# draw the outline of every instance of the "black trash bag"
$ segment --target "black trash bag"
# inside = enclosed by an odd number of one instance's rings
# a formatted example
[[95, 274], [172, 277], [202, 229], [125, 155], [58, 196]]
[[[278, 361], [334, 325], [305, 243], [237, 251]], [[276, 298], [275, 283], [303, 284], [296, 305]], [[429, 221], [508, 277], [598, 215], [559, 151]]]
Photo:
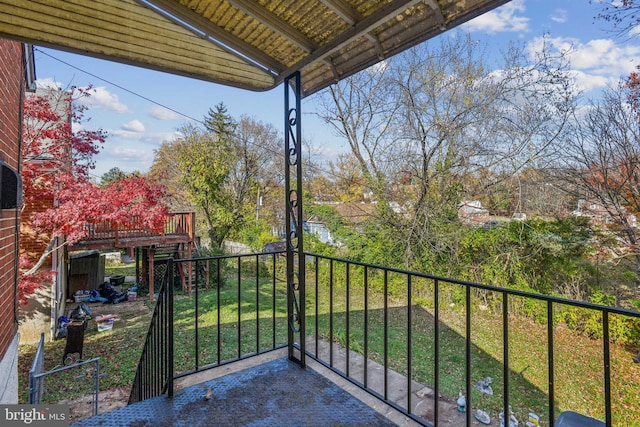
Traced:
[[112, 285], [109, 282], [105, 282], [100, 286], [99, 291], [101, 296], [107, 299], [108, 300], [104, 303], [113, 303], [114, 299], [118, 296], [118, 293]]
[[80, 321], [84, 322], [87, 318], [87, 314], [84, 310], [82, 306], [85, 304], [80, 304], [73, 310], [72, 311], [69, 316], [71, 320]]
[[101, 286], [100, 284], [99, 290], [100, 296], [104, 297], [105, 298], [109, 298], [110, 295], [116, 292], [112, 285], [108, 282], [104, 282]]

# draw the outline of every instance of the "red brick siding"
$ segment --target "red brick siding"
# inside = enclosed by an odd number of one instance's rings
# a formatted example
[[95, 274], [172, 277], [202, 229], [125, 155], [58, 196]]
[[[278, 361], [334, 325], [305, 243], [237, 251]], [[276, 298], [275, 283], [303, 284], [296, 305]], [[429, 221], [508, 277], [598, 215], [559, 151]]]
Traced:
[[[13, 169], [19, 170], [19, 154], [22, 126], [22, 99], [25, 89], [25, 82], [22, 43], [5, 40], [0, 40], [0, 159]], [[1, 210], [0, 216], [0, 358], [4, 357], [6, 351], [17, 331], [17, 324], [15, 319], [16, 301], [16, 278], [17, 244], [16, 228], [18, 220], [17, 210]]]
[[[49, 235], [39, 233], [32, 228], [30, 218], [31, 214], [35, 212], [42, 212], [53, 205], [53, 198], [43, 198], [38, 200], [35, 204], [29, 204], [25, 205], [21, 214], [20, 237], [20, 254], [26, 253], [32, 262], [37, 262], [49, 243], [50, 239]], [[50, 255], [43, 265], [43, 268], [51, 267], [51, 257]]]

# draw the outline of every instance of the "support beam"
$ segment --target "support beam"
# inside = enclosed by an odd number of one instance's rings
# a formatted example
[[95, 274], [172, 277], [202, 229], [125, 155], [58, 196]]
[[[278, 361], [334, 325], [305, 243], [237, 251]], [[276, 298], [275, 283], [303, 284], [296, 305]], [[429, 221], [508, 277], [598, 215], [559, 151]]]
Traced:
[[[302, 367], [306, 367], [305, 356], [305, 269], [303, 239], [302, 167], [301, 132], [301, 74], [297, 72], [285, 79], [285, 185], [286, 201], [285, 224], [286, 230], [287, 288], [288, 334], [288, 355], [290, 359], [298, 361]], [[296, 359], [296, 349], [299, 353]]]
[[140, 3], [163, 15], [169, 19], [189, 29], [201, 37], [205, 38], [214, 43], [219, 47], [228, 51], [233, 54], [240, 53], [247, 59], [265, 68], [274, 72], [279, 73], [284, 69], [284, 64], [280, 63], [272, 57], [230, 33], [222, 29], [207, 19], [201, 16], [190, 9], [183, 6], [173, 0], [136, 0]]
[[154, 287], [154, 271], [155, 267], [154, 263], [155, 251], [154, 247], [150, 247], [147, 252], [149, 261], [149, 274], [148, 278], [149, 282], [148, 286], [149, 292], [149, 299], [153, 301], [155, 292]]
[[306, 52], [311, 52], [319, 47], [316, 43], [281, 19], [270, 12], [253, 0], [227, 0], [230, 4], [246, 13], [247, 15], [256, 19], [271, 30], [280, 35]]
[[[403, 13], [403, 11], [423, 1], [424, 0], [392, 0], [390, 3], [386, 4], [336, 37], [296, 63], [282, 72], [279, 76], [289, 76], [315, 61], [322, 60], [331, 55], [335, 52], [347, 46], [355, 40], [361, 37], [392, 18]], [[281, 79], [277, 78], [275, 82], [279, 83]], [[282, 80], [288, 81], [288, 77]]]

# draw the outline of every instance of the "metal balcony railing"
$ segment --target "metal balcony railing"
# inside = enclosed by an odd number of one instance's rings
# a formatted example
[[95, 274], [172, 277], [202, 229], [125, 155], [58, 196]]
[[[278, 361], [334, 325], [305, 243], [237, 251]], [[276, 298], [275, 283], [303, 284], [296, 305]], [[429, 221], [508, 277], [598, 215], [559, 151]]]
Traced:
[[[306, 271], [305, 312], [304, 346], [293, 342], [298, 349], [305, 347], [305, 354], [423, 425], [438, 425], [441, 401], [432, 398], [430, 411], [416, 410], [415, 392], [423, 387], [431, 388], [433, 396], [467, 397], [466, 425], [471, 425], [475, 410], [483, 409], [495, 414], [511, 406], [521, 421], [528, 412], [538, 414], [541, 425], [552, 426], [562, 411], [576, 410], [574, 403], [581, 401], [589, 416], [602, 420], [608, 425], [625, 425], [627, 413], [622, 388], [621, 367], [634, 363], [616, 342], [622, 330], [640, 326], [640, 313], [632, 311], [456, 280], [307, 253], [305, 257]], [[139, 368], [140, 378], [163, 378], [167, 385], [177, 378], [287, 346], [287, 295], [285, 259], [280, 252], [258, 254], [181, 260], [174, 262], [191, 269], [196, 279], [195, 293], [190, 297], [176, 298], [173, 324], [168, 315], [155, 317], [150, 330], [179, 330], [171, 340], [169, 331], [159, 339], [149, 338]], [[403, 374], [408, 392], [403, 399], [394, 398], [388, 379], [392, 373]], [[474, 386], [486, 377], [492, 377], [493, 395], [481, 394]], [[159, 361], [170, 358], [167, 372]], [[156, 392], [172, 394], [171, 385]], [[569, 386], [571, 382], [581, 382], [579, 387]], [[135, 380], [139, 387], [148, 380]], [[568, 390], [574, 390], [575, 396], [567, 396]], [[167, 338], [166, 347], [158, 343]], [[345, 357], [335, 358], [339, 351]]]

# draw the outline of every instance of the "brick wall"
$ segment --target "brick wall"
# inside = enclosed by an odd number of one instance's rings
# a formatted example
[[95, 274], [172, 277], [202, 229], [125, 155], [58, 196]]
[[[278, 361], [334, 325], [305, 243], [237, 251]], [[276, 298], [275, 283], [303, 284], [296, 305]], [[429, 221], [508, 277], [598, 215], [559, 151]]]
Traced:
[[[19, 154], [22, 126], [22, 101], [25, 91], [25, 80], [22, 44], [6, 40], [0, 40], [0, 159], [14, 170], [19, 170]], [[0, 358], [3, 358], [17, 332], [16, 311], [18, 239], [18, 210], [14, 209], [0, 210]]]
[[[31, 204], [25, 204], [22, 210], [20, 225], [20, 253], [27, 255], [32, 262], [37, 262], [45, 250], [50, 241], [50, 236], [35, 231], [32, 227], [29, 219], [32, 213], [37, 212], [41, 212], [53, 206], [53, 198], [42, 198]], [[52, 267], [50, 255], [41, 268]]]

